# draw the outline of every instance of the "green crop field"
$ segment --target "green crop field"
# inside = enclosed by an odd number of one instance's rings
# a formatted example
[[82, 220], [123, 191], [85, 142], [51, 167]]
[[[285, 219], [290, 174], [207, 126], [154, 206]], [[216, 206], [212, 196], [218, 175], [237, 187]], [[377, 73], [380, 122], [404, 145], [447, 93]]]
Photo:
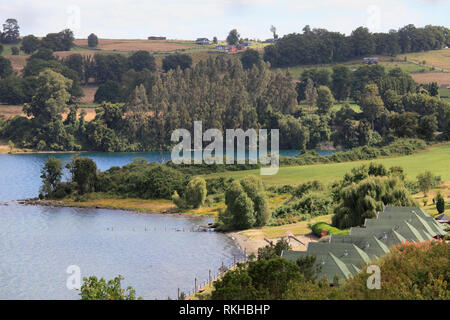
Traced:
[[449, 89], [445, 88], [446, 89], [443, 88], [439, 89], [440, 97], [450, 103], [450, 87]]
[[[399, 166], [403, 167], [407, 175], [407, 179], [414, 180], [418, 174], [427, 170], [432, 172], [435, 175], [441, 176], [443, 181], [450, 181], [450, 144], [440, 145], [442, 146], [431, 147], [429, 150], [406, 156], [392, 157], [385, 158], [366, 161], [359, 161], [339, 163], [321, 164], [303, 166], [281, 167], [276, 175], [270, 176], [260, 176], [266, 185], [270, 185], [299, 184], [311, 180], [318, 180], [327, 183], [340, 179], [354, 167], [372, 162], [381, 163], [387, 167], [395, 166]], [[252, 174], [259, 175], [259, 170], [250, 170], [246, 171], [231, 172], [209, 175], [205, 178], [212, 177], [223, 176], [227, 178], [231, 177], [237, 179], [239, 179], [247, 175]]]
[[[403, 61], [404, 56], [396, 58], [379, 57], [380, 61], [379, 64], [385, 68], [387, 72], [395, 68], [399, 68], [408, 73], [422, 73], [435, 71], [437, 70], [433, 70], [432, 66], [423, 65], [415, 63], [413, 63], [417, 61]], [[332, 68], [334, 64], [326, 64], [324, 65], [306, 65], [298, 66], [287, 68], [283, 68], [280, 70], [287, 70], [291, 73], [294, 78], [299, 78], [305, 70], [314, 68], [321, 69], [325, 69], [332, 73]], [[362, 59], [361, 59], [351, 61], [342, 63], [342, 64], [346, 65], [352, 69], [355, 69], [361, 66], [363, 66]], [[429, 53], [432, 57], [434, 51]]]

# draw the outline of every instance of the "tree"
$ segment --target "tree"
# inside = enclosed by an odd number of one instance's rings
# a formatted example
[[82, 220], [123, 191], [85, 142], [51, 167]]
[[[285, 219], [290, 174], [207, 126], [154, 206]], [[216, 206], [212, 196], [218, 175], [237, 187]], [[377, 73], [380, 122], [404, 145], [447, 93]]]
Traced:
[[11, 46], [11, 54], [14, 55], [19, 55], [20, 50], [19, 49], [17, 46], [13, 46], [12, 48]]
[[[3, 45], [0, 43], [0, 55], [1, 55], [4, 49]], [[1, 39], [1, 35], [0, 33], [0, 37]]]
[[441, 214], [445, 212], [445, 202], [444, 198], [441, 193], [438, 193], [436, 199], [436, 208], [439, 214]]
[[317, 90], [314, 86], [314, 85], [313, 81], [309, 78], [308, 77], [305, 91], [306, 102], [309, 106], [313, 107], [316, 106], [317, 102]]
[[0, 79], [6, 78], [12, 74], [13, 72], [13, 71], [10, 60], [2, 56], [0, 56]]
[[88, 46], [92, 48], [98, 47], [97, 46], [99, 42], [98, 37], [93, 33], [91, 33], [88, 37]]
[[74, 36], [73, 32], [69, 29], [66, 29], [58, 33], [50, 33], [45, 36], [41, 41], [41, 45], [46, 48], [50, 49], [53, 51], [70, 51], [73, 45], [74, 40]]
[[285, 292], [289, 284], [293, 282], [301, 281], [302, 277], [299, 268], [296, 264], [279, 257], [268, 260], [263, 259], [249, 262], [248, 267], [242, 266], [226, 273], [222, 278], [215, 282], [214, 289], [211, 296], [212, 300], [228, 300], [232, 299], [245, 300], [268, 299], [266, 300], [282, 299]]
[[318, 113], [321, 114], [328, 114], [333, 104], [334, 100], [333, 96], [329, 88], [325, 86], [320, 86], [317, 90], [317, 101]]
[[95, 94], [94, 98], [94, 102], [99, 103], [106, 102], [110, 102], [115, 103], [120, 102], [121, 98], [121, 89], [120, 84], [116, 81], [108, 81], [105, 83], [100, 85]]
[[141, 297], [136, 298], [136, 294], [134, 289], [130, 286], [125, 289], [127, 290], [121, 288], [121, 282], [124, 278], [120, 275], [112, 280], [107, 281], [103, 278], [98, 279], [96, 276], [91, 276], [88, 278], [83, 278], [83, 283], [80, 289], [81, 300], [141, 300]]
[[196, 177], [190, 180], [186, 188], [184, 196], [185, 196], [185, 201], [188, 206], [192, 206], [194, 208], [198, 208], [204, 204], [207, 195], [206, 182], [202, 177]]
[[356, 29], [351, 33], [352, 47], [354, 56], [357, 57], [374, 54], [375, 50], [375, 43], [372, 35], [367, 28], [361, 27]]
[[256, 65], [260, 64], [261, 60], [259, 53], [256, 50], [252, 49], [246, 49], [241, 56], [240, 60], [241, 60], [243, 68], [246, 69], [250, 69], [255, 65]]
[[36, 51], [39, 47], [40, 43], [40, 40], [36, 37], [33, 35], [26, 35], [22, 40], [21, 46], [21, 50], [25, 52], [27, 54], [31, 54]]
[[41, 171], [41, 178], [43, 183], [41, 187], [41, 193], [45, 196], [51, 196], [60, 182], [61, 182], [62, 172], [62, 164], [61, 160], [57, 159], [54, 157], [49, 157], [45, 163], [45, 164]]
[[424, 196], [426, 196], [428, 191], [432, 188], [434, 183], [434, 179], [433, 174], [429, 171], [425, 171], [425, 172], [418, 175], [417, 176], [417, 180], [419, 189], [424, 193]]
[[97, 177], [97, 168], [96, 164], [92, 159], [85, 157], [75, 157], [68, 166], [71, 172], [72, 176], [72, 181], [76, 183], [76, 187], [80, 194], [88, 193], [94, 191], [94, 187]]
[[237, 45], [239, 43], [240, 35], [237, 30], [238, 29], [232, 29], [229, 33], [226, 39], [227, 43], [230, 45]]
[[369, 177], [355, 184], [351, 184], [339, 190], [339, 195], [340, 201], [335, 209], [335, 214], [332, 219], [332, 225], [340, 229], [345, 229], [351, 227], [360, 226], [364, 224], [365, 219], [375, 218], [378, 211], [383, 211], [384, 205], [405, 206], [414, 206], [415, 202], [404, 186], [403, 182], [398, 177], [384, 176], [369, 176]]
[[218, 39], [215, 35], [213, 38], [213, 44], [218, 44]]
[[346, 66], [342, 65], [333, 66], [333, 72], [331, 76], [332, 80], [331, 86], [334, 97], [338, 100], [344, 100], [348, 97], [351, 85], [351, 73], [350, 69]]
[[20, 28], [16, 19], [15, 19], [9, 18], [11, 19], [7, 19], [3, 25], [3, 29], [2, 40], [5, 43], [15, 43], [19, 42], [19, 38], [20, 34], [19, 30]]
[[274, 39], [278, 39], [278, 36], [276, 32], [277, 31], [276, 27], [272, 25], [270, 29], [271, 33], [272, 31], [273, 37]]
[[372, 124], [372, 130], [374, 127], [374, 120], [380, 116], [384, 110], [384, 104], [379, 94], [378, 88], [376, 84], [368, 84], [365, 88], [360, 102], [361, 108], [363, 112], [364, 117], [369, 120]]
[[418, 129], [418, 133], [420, 137], [426, 140], [433, 140], [434, 136], [434, 132], [438, 129], [438, 123], [437, 119], [435, 115], [426, 115], [422, 117], [421, 117], [419, 121]]
[[258, 248], [258, 260], [269, 260], [278, 257], [280, 257], [283, 251], [290, 250], [291, 248], [290, 244], [283, 238], [279, 240], [278, 240], [276, 244], [274, 246], [273, 242], [272, 242], [264, 247], [260, 248]]
[[251, 175], [239, 181], [233, 181], [225, 193], [225, 203], [227, 206], [226, 210], [219, 217], [220, 219], [227, 227], [235, 229], [247, 229], [256, 226], [262, 226], [266, 224], [270, 218], [270, 213], [265, 196], [264, 189], [261, 180]]
[[167, 72], [172, 69], [176, 69], [179, 67], [183, 70], [184, 70], [191, 67], [192, 63], [192, 59], [190, 55], [186, 54], [180, 54], [176, 53], [178, 54], [173, 54], [166, 56], [163, 60], [163, 64], [162, 66], [165, 72]]
[[147, 69], [151, 71], [155, 71], [156, 69], [155, 59], [148, 51], [140, 50], [142, 51], [137, 51], [132, 54], [128, 59], [130, 68], [135, 70], [135, 71], [139, 72], [145, 69]]
[[33, 116], [38, 119], [41, 124], [46, 123], [60, 116], [62, 112], [66, 109], [66, 105], [70, 98], [69, 89], [72, 85], [72, 81], [66, 78], [60, 74], [48, 69], [41, 72], [37, 78], [38, 88], [30, 103], [24, 105], [23, 110], [28, 116]]

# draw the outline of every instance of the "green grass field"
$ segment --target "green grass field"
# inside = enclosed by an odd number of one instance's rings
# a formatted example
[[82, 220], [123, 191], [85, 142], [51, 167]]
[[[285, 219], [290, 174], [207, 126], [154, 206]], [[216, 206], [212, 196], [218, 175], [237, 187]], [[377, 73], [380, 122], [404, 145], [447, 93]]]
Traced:
[[[399, 58], [380, 57], [379, 56], [380, 60], [379, 64], [386, 68], [387, 72], [395, 68], [399, 68], [408, 73], [417, 73], [430, 72], [434, 70], [431, 66], [421, 65], [411, 62], [416, 60], [409, 61], [405, 61]], [[321, 69], [325, 69], [332, 73], [332, 68], [334, 64], [327, 64], [323, 65], [310, 65], [298, 66], [287, 68], [283, 68], [280, 70], [287, 70], [291, 73], [294, 78], [299, 78], [304, 71], [308, 69], [316, 68]], [[358, 59], [347, 62], [341, 63], [346, 65], [352, 69], [356, 69], [361, 66], [363, 66], [362, 59]], [[433, 52], [429, 54], [433, 57]]]
[[443, 99], [450, 103], [450, 89], [446, 89], [443, 88], [439, 89], [439, 91], [441, 99]]
[[[372, 162], [380, 163], [388, 167], [395, 166], [399, 166], [403, 167], [409, 180], [415, 180], [417, 175], [425, 171], [430, 171], [435, 175], [441, 176], [443, 181], [450, 181], [450, 144], [446, 144], [441, 146], [431, 147], [429, 150], [406, 156], [392, 157], [385, 158], [366, 161], [359, 161], [339, 163], [321, 164], [301, 166], [281, 167], [276, 175], [270, 176], [260, 176], [266, 185], [280, 185], [291, 184], [296, 185], [311, 180], [320, 180], [321, 182], [328, 183], [342, 178], [346, 172], [348, 172], [354, 167]], [[231, 178], [240, 179], [247, 175], [252, 174], [259, 176], [260, 170], [249, 170], [245, 171], [231, 172], [209, 175], [205, 178], [212, 177], [223, 176], [227, 178]]]

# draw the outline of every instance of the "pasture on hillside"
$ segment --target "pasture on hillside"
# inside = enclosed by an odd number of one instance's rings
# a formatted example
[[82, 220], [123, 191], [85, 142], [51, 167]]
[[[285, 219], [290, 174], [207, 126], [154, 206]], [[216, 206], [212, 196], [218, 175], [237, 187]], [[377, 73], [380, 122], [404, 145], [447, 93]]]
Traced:
[[213, 174], [204, 176], [205, 178], [222, 176], [228, 178], [240, 179], [250, 174], [258, 175], [266, 185], [281, 185], [290, 184], [295, 185], [312, 180], [318, 180], [324, 183], [329, 183], [340, 179], [353, 168], [371, 162], [384, 164], [386, 167], [399, 166], [403, 167], [407, 175], [406, 180], [415, 180], [417, 175], [426, 171], [431, 171], [434, 175], [441, 176], [443, 181], [450, 181], [450, 169], [449, 164], [450, 144], [431, 147], [427, 150], [406, 156], [389, 157], [371, 160], [357, 161], [338, 163], [319, 164], [300, 166], [281, 167], [276, 175], [270, 176], [260, 176], [260, 170], [251, 170]]

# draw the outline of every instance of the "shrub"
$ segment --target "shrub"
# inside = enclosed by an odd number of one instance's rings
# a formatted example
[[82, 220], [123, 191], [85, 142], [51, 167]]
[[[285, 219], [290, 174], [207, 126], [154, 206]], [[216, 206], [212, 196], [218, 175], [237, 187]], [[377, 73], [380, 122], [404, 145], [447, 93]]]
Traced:
[[326, 234], [326, 235], [339, 234], [348, 234], [348, 230], [342, 230], [332, 226], [330, 224], [323, 222], [318, 222], [314, 224], [311, 227], [312, 232], [317, 236], [321, 237], [323, 234], [325, 230]]
[[[121, 282], [124, 278], [120, 275], [112, 280], [107, 281], [102, 278], [99, 279], [93, 275], [88, 278], [83, 278], [83, 283], [81, 287], [80, 292], [81, 300], [136, 300], [136, 295], [135, 290], [131, 287], [127, 287], [126, 290], [121, 288]], [[138, 299], [139, 300], [143, 299], [140, 296]]]
[[191, 206], [194, 208], [197, 208], [203, 205], [206, 199], [207, 194], [206, 183], [204, 179], [200, 177], [196, 177], [190, 180], [185, 190], [184, 197], [186, 205]]
[[444, 213], [445, 209], [445, 201], [441, 193], [438, 193], [436, 200], [436, 208], [439, 214], [440, 214]]
[[366, 218], [375, 218], [377, 211], [382, 211], [385, 205], [408, 206], [414, 206], [416, 203], [404, 186], [402, 181], [396, 177], [370, 176], [369, 177], [355, 184], [354, 183], [346, 187], [342, 188], [339, 192], [339, 203], [335, 209], [335, 214], [333, 217], [333, 226], [340, 228], [347, 228], [362, 225]]

